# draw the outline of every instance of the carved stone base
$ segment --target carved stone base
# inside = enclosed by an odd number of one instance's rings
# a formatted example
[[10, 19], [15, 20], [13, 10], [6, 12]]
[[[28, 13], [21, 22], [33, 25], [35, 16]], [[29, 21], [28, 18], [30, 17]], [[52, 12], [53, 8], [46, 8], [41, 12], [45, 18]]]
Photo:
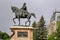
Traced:
[[13, 33], [11, 37], [11, 40], [33, 40], [33, 27], [29, 27], [19, 26], [13, 26], [10, 28]]

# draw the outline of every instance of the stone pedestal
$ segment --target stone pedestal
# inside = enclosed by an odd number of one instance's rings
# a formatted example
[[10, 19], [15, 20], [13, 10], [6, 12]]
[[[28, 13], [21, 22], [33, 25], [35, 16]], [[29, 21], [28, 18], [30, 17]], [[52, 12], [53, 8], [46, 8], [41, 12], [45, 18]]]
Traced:
[[12, 40], [33, 40], [33, 27], [27, 27], [23, 26], [25, 27], [21, 26], [13, 26], [10, 28], [13, 33], [11, 39]]

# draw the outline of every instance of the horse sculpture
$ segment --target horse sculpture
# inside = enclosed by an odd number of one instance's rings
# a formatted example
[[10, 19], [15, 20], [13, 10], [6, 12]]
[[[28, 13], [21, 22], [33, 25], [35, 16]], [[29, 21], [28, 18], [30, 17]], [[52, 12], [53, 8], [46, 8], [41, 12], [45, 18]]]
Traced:
[[13, 13], [14, 11], [15, 14], [15, 18], [13, 18], [14, 25], [16, 22], [14, 20], [17, 18], [19, 22], [18, 26], [19, 24], [20, 26], [20, 18], [27, 18], [29, 20], [25, 22], [25, 26], [26, 25], [28, 21], [29, 23], [29, 27], [31, 22], [30, 19], [32, 15], [35, 19], [36, 17], [34, 13], [30, 13], [27, 11], [21, 10], [23, 9], [19, 9], [16, 7], [12, 6], [11, 8]]

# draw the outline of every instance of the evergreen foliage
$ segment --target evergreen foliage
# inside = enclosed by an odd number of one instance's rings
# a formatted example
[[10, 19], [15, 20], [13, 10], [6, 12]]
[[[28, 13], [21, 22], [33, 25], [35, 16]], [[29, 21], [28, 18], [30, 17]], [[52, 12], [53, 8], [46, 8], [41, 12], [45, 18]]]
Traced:
[[41, 16], [41, 18], [38, 23], [38, 25], [37, 36], [38, 38], [36, 39], [41, 40], [46, 40], [47, 38], [47, 30], [45, 26], [45, 21], [43, 16]]
[[3, 32], [0, 31], [0, 39], [6, 40], [10, 40], [10, 37], [7, 33]]
[[38, 27], [43, 27], [45, 24], [44, 17], [42, 15], [41, 18], [38, 23]]
[[60, 40], [60, 21], [57, 21], [57, 27], [56, 32], [53, 32], [48, 38], [48, 40]]
[[35, 21], [34, 21], [32, 25], [32, 27], [36, 28], [37, 25]]
[[[34, 28], [33, 34], [33, 40], [36, 40], [36, 31]], [[34, 21], [32, 25], [33, 29], [34, 27], [35, 29], [37, 25], [35, 21]]]
[[33, 32], [34, 40], [46, 40], [47, 36], [47, 31], [45, 26], [44, 28], [45, 24], [44, 17], [42, 15], [41, 18], [37, 24], [36, 23], [35, 21], [32, 25], [34, 28], [38, 28], [39, 29], [34, 29], [34, 34]]

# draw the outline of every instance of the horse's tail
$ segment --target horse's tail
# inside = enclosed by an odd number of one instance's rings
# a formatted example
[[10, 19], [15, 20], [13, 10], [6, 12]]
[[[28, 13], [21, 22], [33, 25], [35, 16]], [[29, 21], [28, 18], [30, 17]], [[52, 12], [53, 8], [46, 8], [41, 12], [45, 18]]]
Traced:
[[37, 16], [33, 13], [31, 13], [32, 17], [33, 15], [35, 19], [36, 17]]

